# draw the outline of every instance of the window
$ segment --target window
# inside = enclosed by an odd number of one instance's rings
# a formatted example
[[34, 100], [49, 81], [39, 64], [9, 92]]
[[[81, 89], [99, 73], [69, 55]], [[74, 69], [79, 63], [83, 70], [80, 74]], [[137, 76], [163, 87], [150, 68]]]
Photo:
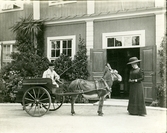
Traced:
[[6, 41], [4, 42], [0, 42], [2, 45], [1, 46], [2, 52], [1, 50], [2, 54], [2, 58], [1, 56], [2, 61], [2, 65], [6, 65], [6, 64], [11, 62], [12, 61], [11, 56], [10, 56], [12, 52], [17, 52], [17, 49], [15, 45], [14, 46], [15, 42], [16, 41]]
[[7, 12], [12, 11], [23, 10], [23, 1], [17, 1], [13, 0], [15, 1], [1, 1], [0, 6], [0, 12]]
[[77, 2], [77, 0], [55, 0], [53, 1], [49, 1], [49, 6], [55, 5], [68, 4]]
[[126, 48], [135, 47], [140, 47], [145, 46], [145, 31], [143, 30], [139, 30], [141, 31], [131, 31], [121, 32], [107, 33], [103, 33], [102, 37], [103, 41], [103, 48], [108, 48], [106, 49], [115, 48], [124, 48], [128, 47]]
[[75, 37], [76, 38], [75, 36], [64, 36], [60, 37], [48, 37], [47, 42], [48, 40], [47, 50], [48, 48], [47, 55], [50, 61], [53, 61], [61, 55], [62, 53], [68, 56], [73, 57], [74, 57], [75, 51], [76, 41]]

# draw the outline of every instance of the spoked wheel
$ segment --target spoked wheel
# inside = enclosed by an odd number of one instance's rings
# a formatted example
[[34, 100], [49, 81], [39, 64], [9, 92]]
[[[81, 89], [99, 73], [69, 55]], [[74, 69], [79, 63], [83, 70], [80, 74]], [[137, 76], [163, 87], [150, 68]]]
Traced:
[[51, 98], [52, 101], [50, 107], [49, 111], [54, 111], [58, 109], [62, 106], [63, 103], [65, 98], [63, 97], [65, 96], [57, 95], [53, 95]]
[[24, 94], [23, 97], [23, 107], [26, 112], [30, 115], [34, 117], [39, 117], [44, 115], [45, 114], [46, 114], [50, 107], [51, 102], [51, 98], [49, 93], [45, 88], [38, 86], [34, 87], [29, 88]]

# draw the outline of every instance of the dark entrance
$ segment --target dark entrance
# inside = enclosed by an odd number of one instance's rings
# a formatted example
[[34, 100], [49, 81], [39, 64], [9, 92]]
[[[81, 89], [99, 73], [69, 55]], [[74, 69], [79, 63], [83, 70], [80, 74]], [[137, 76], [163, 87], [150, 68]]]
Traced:
[[118, 70], [118, 72], [122, 77], [122, 82], [115, 82], [112, 87], [111, 99], [112, 98], [128, 98], [129, 94], [129, 86], [128, 81], [129, 77], [129, 71], [131, 67], [130, 65], [127, 65], [129, 58], [134, 56], [138, 57], [139, 60], [140, 58], [140, 49], [138, 48], [126, 48], [122, 49], [108, 49], [107, 52], [107, 61], [111, 66], [114, 69]]

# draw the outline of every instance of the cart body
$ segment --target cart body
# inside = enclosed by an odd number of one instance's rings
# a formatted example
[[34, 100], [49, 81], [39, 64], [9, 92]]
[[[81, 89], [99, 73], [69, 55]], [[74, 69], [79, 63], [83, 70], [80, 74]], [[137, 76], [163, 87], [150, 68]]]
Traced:
[[[16, 93], [16, 102], [20, 103], [23, 105], [23, 109], [30, 115], [35, 117], [39, 117], [44, 115], [45, 114], [49, 111], [54, 111], [60, 108], [62, 105], [64, 101], [64, 97], [65, 96], [61, 95], [52, 94], [52, 88], [54, 87], [50, 78], [36, 78], [34, 79], [25, 79], [23, 80], [21, 89], [19, 89]], [[59, 91], [64, 89], [61, 88], [56, 88]]]
[[46, 88], [44, 89], [48, 89], [47, 90], [51, 95], [51, 90], [53, 86], [52, 84], [52, 80], [48, 78], [36, 78], [34, 79], [25, 79], [23, 80], [21, 89], [17, 89], [19, 90], [15, 91], [16, 95], [16, 102], [18, 103], [22, 103], [22, 99], [25, 92], [25, 91], [31, 87], [36, 86], [40, 86]]

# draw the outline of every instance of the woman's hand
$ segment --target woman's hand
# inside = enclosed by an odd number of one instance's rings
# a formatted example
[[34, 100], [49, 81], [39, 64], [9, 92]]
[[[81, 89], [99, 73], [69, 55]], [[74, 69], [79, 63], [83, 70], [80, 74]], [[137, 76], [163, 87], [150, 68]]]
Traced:
[[129, 79], [129, 82], [134, 83], [132, 82], [137, 82], [137, 79]]
[[130, 82], [132, 83], [136, 81], [133, 79], [129, 79], [129, 83]]

